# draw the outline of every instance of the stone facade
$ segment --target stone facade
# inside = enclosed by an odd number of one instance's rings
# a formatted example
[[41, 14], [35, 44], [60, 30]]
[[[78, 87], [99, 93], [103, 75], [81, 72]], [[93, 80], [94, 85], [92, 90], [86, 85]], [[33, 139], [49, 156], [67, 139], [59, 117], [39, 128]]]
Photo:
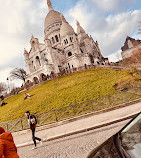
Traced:
[[39, 43], [38, 39], [33, 36], [31, 38], [31, 42], [30, 40], [31, 47], [30, 51], [24, 50], [24, 54], [28, 75], [25, 81], [38, 83], [40, 79], [43, 79], [43, 77], [51, 74], [52, 73], [59, 73], [63, 71], [83, 66], [90, 65], [94, 65], [103, 64], [104, 60], [104, 59], [99, 48], [98, 42], [97, 41], [95, 42], [91, 36], [88, 36], [85, 31], [80, 25], [78, 21], [77, 22], [77, 33], [75, 33], [73, 28], [72, 27], [66, 20], [64, 16], [60, 13], [54, 10], [53, 8], [50, 0], [47, 0], [47, 4], [49, 8], [49, 12], [47, 15], [45, 19], [44, 26], [44, 43]]
[[122, 59], [124, 59], [132, 56], [130, 55], [133, 55], [133, 53], [136, 49], [141, 48], [141, 40], [135, 40], [135, 39], [128, 36], [127, 37], [123, 47], [121, 48], [122, 52], [121, 51]]

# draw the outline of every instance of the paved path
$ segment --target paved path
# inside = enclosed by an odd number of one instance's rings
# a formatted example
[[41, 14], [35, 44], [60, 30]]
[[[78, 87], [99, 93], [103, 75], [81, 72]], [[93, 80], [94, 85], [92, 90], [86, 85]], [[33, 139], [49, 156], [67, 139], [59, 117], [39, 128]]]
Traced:
[[63, 138], [49, 142], [45, 142], [42, 146], [38, 145], [36, 150], [31, 150], [32, 148], [32, 146], [28, 146], [20, 148], [18, 148], [18, 151], [20, 158], [63, 158], [86, 158], [91, 151], [110, 137], [121, 129], [129, 120], [125, 120], [127, 121], [116, 123], [116, 124], [105, 127], [88, 132], [75, 135]]
[[[72, 122], [55, 127], [47, 129], [42, 130], [37, 132], [36, 135], [38, 137], [45, 138], [49, 138], [54, 137], [58, 135], [60, 135], [71, 132], [78, 131], [84, 129], [85, 129], [98, 125], [105, 123], [125, 117], [130, 115], [135, 114], [141, 111], [141, 102], [139, 103], [138, 103], [125, 107], [111, 111], [103, 113], [85, 118]], [[13, 133], [14, 140], [16, 144], [17, 145], [29, 142], [32, 142], [31, 135], [31, 133], [29, 129], [28, 131], [24, 131], [16, 133]]]

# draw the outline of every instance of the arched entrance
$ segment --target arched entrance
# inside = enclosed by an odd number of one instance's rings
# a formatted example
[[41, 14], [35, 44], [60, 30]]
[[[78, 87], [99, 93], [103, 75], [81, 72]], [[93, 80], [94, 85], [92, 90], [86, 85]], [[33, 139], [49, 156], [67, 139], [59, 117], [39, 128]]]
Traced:
[[34, 84], [38, 84], [39, 82], [38, 78], [36, 77], [34, 77], [33, 80]]
[[50, 75], [50, 78], [55, 78], [56, 77], [54, 72], [52, 71]]
[[47, 80], [47, 76], [43, 73], [41, 73], [40, 76], [41, 80], [43, 81]]

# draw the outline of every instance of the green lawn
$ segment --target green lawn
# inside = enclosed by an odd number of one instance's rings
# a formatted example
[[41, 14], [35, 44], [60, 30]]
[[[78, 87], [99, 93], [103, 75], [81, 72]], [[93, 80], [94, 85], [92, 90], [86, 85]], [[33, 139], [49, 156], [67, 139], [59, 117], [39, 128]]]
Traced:
[[67, 106], [67, 105], [77, 103], [91, 99], [98, 98], [98, 97], [107, 95], [116, 92], [113, 86], [117, 83], [127, 79], [131, 77], [131, 75], [129, 75], [129, 71], [112, 70], [102, 69], [91, 69], [84, 71], [78, 72], [65, 76], [49, 81], [48, 81], [37, 87], [33, 89], [28, 91], [28, 93], [33, 96], [32, 97], [27, 99], [28, 100], [23, 100], [25, 91], [20, 94], [11, 97], [5, 100], [8, 104], [3, 107], [0, 108], [0, 122], [4, 122], [10, 120], [16, 119], [24, 116], [25, 111], [29, 110], [33, 113], [38, 113], [43, 112], [60, 107]]

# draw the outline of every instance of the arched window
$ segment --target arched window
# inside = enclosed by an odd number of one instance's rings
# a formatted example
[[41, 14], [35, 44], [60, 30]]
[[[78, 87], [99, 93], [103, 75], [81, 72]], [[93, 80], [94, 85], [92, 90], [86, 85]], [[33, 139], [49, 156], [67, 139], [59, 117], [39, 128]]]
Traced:
[[68, 56], [72, 56], [72, 52], [68, 52]]
[[54, 45], [55, 41], [54, 38], [52, 36], [52, 42]]
[[68, 40], [66, 38], [66, 42], [68, 45]]
[[70, 64], [68, 62], [68, 66], [70, 70]]
[[39, 82], [38, 78], [36, 77], [34, 77], [33, 80], [34, 84], [38, 84]]
[[41, 65], [40, 60], [38, 56], [36, 56], [36, 64], [37, 70]]
[[36, 71], [36, 69], [34, 65], [34, 62], [32, 60], [32, 71]]
[[70, 42], [72, 42], [72, 37], [70, 37]]
[[66, 45], [66, 41], [64, 40], [65, 45]]
[[56, 42], [59, 42], [58, 36], [57, 35], [55, 36]]

